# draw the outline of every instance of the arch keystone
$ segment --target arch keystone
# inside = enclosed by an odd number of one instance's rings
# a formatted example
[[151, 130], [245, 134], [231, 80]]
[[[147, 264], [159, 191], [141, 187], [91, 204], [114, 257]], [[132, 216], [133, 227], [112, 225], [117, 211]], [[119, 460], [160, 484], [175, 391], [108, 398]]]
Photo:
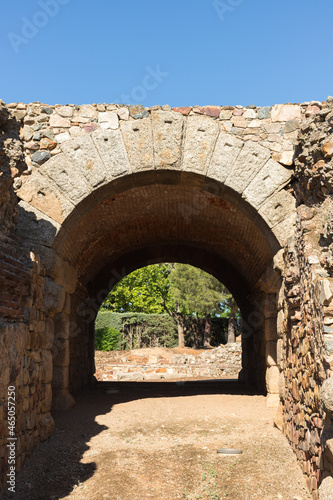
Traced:
[[120, 126], [122, 133], [126, 150], [133, 172], [140, 171], [153, 168], [154, 162], [152, 131], [151, 120], [149, 116], [138, 120], [121, 121]]
[[183, 170], [197, 173], [206, 174], [219, 132], [219, 125], [217, 121], [206, 116], [196, 115], [187, 117], [186, 139], [185, 140], [183, 162]]
[[180, 169], [183, 136], [184, 132], [184, 116], [180, 113], [157, 110], [152, 112], [152, 119], [153, 131], [155, 166], [158, 169], [166, 168], [170, 167]]
[[98, 129], [91, 134], [93, 140], [106, 169], [108, 178], [110, 180], [117, 177], [131, 173], [131, 169], [122, 136], [120, 130], [100, 130]]

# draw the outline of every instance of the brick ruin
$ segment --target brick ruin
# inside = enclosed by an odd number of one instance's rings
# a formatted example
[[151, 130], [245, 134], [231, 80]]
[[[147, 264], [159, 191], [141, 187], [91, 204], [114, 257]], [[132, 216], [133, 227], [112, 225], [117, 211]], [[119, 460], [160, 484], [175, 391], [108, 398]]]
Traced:
[[276, 423], [289, 439], [315, 499], [333, 486], [332, 380], [333, 360], [333, 267], [332, 214], [333, 98], [324, 102], [276, 105], [271, 107], [214, 106], [181, 108], [110, 105], [54, 105], [13, 103], [7, 105], [0, 100], [0, 279], [0, 383], [0, 451], [2, 492], [6, 484], [7, 462], [7, 386], [15, 386], [17, 401], [17, 469], [32, 449], [53, 433], [52, 410], [71, 408], [77, 391], [92, 383], [94, 374], [94, 320], [105, 295], [120, 278], [141, 266], [164, 261], [185, 262], [206, 270], [225, 283], [238, 302], [243, 316], [241, 379], [256, 385], [267, 397], [267, 404], [277, 407]]

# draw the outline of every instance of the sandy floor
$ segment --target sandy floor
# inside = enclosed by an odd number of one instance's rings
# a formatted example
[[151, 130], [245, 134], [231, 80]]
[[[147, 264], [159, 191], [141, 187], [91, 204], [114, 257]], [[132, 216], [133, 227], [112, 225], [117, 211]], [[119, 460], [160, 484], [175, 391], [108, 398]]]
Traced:
[[[14, 500], [45, 500], [49, 499], [134, 500], [156, 499], [161, 500], [185, 499], [290, 500], [307, 500], [311, 498], [307, 492], [304, 479], [286, 439], [272, 424], [275, 410], [265, 408], [265, 397], [246, 393], [246, 388], [234, 381], [187, 382], [105, 383], [81, 396], [72, 410], [55, 414], [57, 430], [50, 439], [37, 448], [26, 462], [18, 477], [17, 490]], [[217, 454], [217, 448], [242, 448], [243, 454], [231, 456]]]

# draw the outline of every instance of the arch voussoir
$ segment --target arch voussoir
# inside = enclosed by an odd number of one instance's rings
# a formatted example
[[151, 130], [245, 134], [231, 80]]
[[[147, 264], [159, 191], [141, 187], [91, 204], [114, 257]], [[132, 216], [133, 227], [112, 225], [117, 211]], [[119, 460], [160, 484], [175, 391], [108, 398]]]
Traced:
[[181, 170], [182, 154], [186, 120], [182, 114], [171, 111], [156, 110], [151, 112], [152, 120], [153, 143], [154, 151], [154, 160], [156, 169], [170, 169]]
[[210, 117], [198, 115], [194, 115], [187, 118], [187, 122], [182, 165], [182, 170], [195, 173], [206, 175], [219, 133], [219, 124], [216, 120], [212, 120]]
[[153, 134], [151, 120], [150, 116], [135, 120], [133, 119], [121, 122], [120, 127], [122, 134], [124, 143], [133, 173], [154, 168], [154, 153], [152, 135]]

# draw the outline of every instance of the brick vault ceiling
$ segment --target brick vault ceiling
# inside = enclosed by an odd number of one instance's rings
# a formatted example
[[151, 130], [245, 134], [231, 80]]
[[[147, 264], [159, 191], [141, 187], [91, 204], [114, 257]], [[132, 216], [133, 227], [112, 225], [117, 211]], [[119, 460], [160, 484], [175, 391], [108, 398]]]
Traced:
[[137, 268], [154, 262], [173, 261], [185, 262], [202, 268], [220, 278], [235, 295], [252, 288], [258, 280], [266, 265], [273, 256], [275, 241], [270, 241], [258, 227], [255, 215], [220, 197], [209, 193], [199, 188], [181, 185], [153, 185], [132, 188], [93, 204], [72, 226], [61, 247], [61, 253], [74, 266], [78, 269], [81, 283], [92, 286], [97, 290], [108, 285], [112, 271], [116, 269], [127, 274]]

